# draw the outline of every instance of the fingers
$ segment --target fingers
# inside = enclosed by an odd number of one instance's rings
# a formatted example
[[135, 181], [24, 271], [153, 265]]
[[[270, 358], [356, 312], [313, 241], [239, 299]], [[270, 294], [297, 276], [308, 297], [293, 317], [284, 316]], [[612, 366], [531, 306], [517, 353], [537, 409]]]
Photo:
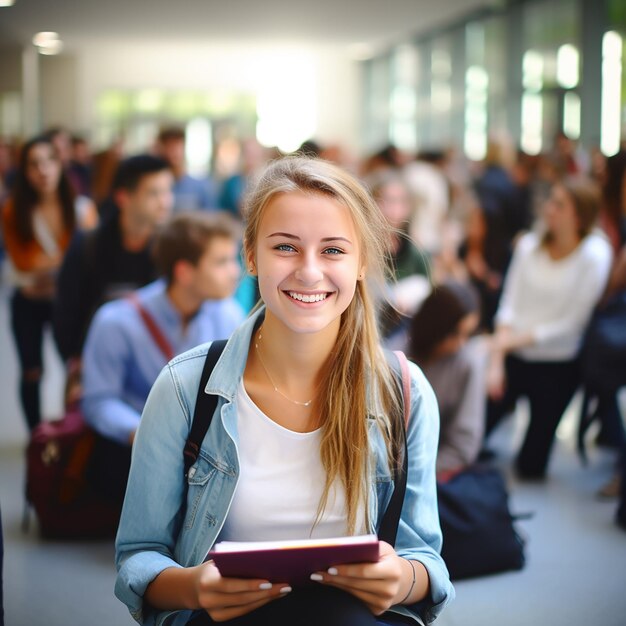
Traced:
[[277, 599], [286, 595], [286, 593], [271, 594], [273, 595], [263, 597], [255, 601], [240, 605], [227, 607], [215, 608], [207, 611], [213, 620], [218, 622], [225, 621], [244, 615], [257, 609]]
[[323, 584], [340, 589], [352, 595], [362, 601], [376, 615], [384, 613], [392, 604], [395, 593], [393, 584], [387, 584], [381, 585], [379, 581], [369, 581], [374, 584], [367, 585], [368, 588], [361, 584], [355, 587], [354, 582], [359, 579], [351, 579], [334, 576], [324, 581]]
[[214, 565], [208, 564], [206, 565], [198, 585], [198, 600], [201, 607], [216, 621], [224, 621], [250, 612], [271, 601], [284, 596], [291, 591], [291, 587], [283, 583], [273, 584], [265, 580], [256, 580], [229, 578], [222, 578]]
[[324, 572], [316, 572], [311, 575], [311, 579], [317, 582], [344, 590], [363, 601], [375, 614], [380, 614], [390, 607], [397, 594], [402, 575], [401, 560], [390, 545], [380, 542], [380, 559], [377, 563], [355, 564], [332, 567]]

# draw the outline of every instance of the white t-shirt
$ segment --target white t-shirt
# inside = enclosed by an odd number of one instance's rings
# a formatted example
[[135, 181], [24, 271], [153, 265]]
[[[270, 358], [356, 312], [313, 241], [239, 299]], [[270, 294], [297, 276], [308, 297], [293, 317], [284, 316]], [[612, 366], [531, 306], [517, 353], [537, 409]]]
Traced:
[[[332, 488], [322, 520], [313, 528], [325, 481], [325, 474], [319, 455], [321, 436], [321, 429], [306, 433], [294, 432], [281, 426], [269, 418], [255, 405], [246, 392], [242, 378], [236, 398], [239, 440], [237, 444], [240, 464], [240, 474], [232, 503], [218, 541], [261, 541], [335, 537], [347, 535], [347, 514], [345, 504], [345, 493], [342, 487]], [[357, 524], [357, 532], [364, 531], [362, 522]]]
[[523, 332], [532, 331], [536, 339], [536, 344], [518, 350], [515, 354], [527, 360], [564, 361], [574, 358], [580, 346], [581, 339], [592, 312], [605, 288], [612, 263], [612, 253], [610, 245], [604, 236], [594, 232], [585, 237], [574, 251], [564, 258], [557, 260], [552, 259], [536, 233], [528, 233], [519, 240], [505, 280], [503, 293], [496, 316], [496, 324], [510, 326], [516, 331]]

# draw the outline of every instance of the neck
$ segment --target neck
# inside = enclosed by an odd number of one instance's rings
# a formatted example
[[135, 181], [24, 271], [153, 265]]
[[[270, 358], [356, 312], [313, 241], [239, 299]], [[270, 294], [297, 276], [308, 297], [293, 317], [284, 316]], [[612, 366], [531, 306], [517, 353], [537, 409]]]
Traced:
[[577, 232], [561, 232], [559, 233], [554, 233], [552, 237], [549, 245], [554, 255], [558, 257], [566, 256], [574, 250], [580, 244], [581, 239]]
[[[286, 329], [282, 324], [266, 313], [266, 317], [260, 330], [262, 337], [259, 345], [265, 365], [269, 368], [275, 383], [284, 391], [290, 388], [301, 388], [306, 385], [312, 389], [317, 387], [322, 368], [328, 359], [337, 340], [338, 324], [316, 333], [299, 333]], [[258, 340], [258, 333], [254, 339]]]
[[58, 204], [58, 199], [56, 191], [51, 191], [47, 192], [40, 193], [38, 202], [39, 206], [44, 207]]
[[120, 211], [120, 215], [119, 220], [122, 242], [124, 248], [132, 252], [138, 252], [145, 248], [149, 241], [152, 235], [152, 230], [143, 225], [134, 222], [125, 211]]
[[167, 287], [167, 296], [173, 307], [181, 316], [183, 323], [185, 328], [189, 322], [199, 310], [202, 303], [197, 297], [191, 294], [179, 284], [173, 283]]

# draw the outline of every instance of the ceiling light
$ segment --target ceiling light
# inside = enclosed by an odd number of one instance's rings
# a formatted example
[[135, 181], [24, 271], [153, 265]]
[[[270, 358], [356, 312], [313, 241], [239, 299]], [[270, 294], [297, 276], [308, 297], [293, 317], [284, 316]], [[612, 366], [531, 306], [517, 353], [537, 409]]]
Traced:
[[59, 36], [58, 33], [50, 31], [43, 31], [35, 34], [32, 40], [33, 44], [38, 47], [45, 46], [51, 42], [59, 40]]
[[0, 0], [0, 7], [8, 7], [13, 5], [14, 4], [14, 0]]
[[39, 53], [46, 55], [54, 55], [59, 53], [63, 47], [63, 43], [60, 39], [58, 33], [50, 31], [44, 31], [38, 33], [33, 37], [32, 42], [38, 49]]
[[51, 42], [47, 45], [38, 47], [38, 52], [43, 55], [54, 55], [58, 54], [62, 51], [63, 47], [63, 43], [60, 39], [55, 41]]

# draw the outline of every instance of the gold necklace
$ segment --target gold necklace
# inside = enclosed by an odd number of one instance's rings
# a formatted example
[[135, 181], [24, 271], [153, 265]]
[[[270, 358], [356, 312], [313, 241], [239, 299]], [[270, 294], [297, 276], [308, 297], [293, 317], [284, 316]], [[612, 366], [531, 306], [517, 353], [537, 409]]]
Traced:
[[261, 356], [259, 348], [258, 343], [262, 338], [261, 332], [259, 331], [257, 340], [255, 340], [255, 349], [259, 358], [259, 360], [270, 382], [273, 387], [274, 391], [290, 402], [299, 406], [309, 407], [314, 399], [312, 399], [306, 402], [291, 399], [278, 389], [265, 365]]

